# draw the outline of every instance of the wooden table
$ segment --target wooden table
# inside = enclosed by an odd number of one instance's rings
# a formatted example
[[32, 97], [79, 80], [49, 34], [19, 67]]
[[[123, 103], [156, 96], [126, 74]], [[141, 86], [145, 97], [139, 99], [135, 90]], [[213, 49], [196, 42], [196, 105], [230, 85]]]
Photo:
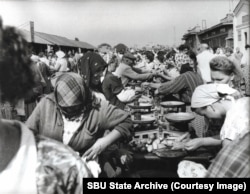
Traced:
[[180, 161], [184, 160], [188, 160], [203, 164], [206, 168], [210, 165], [210, 161], [214, 156], [215, 155], [214, 150], [211, 149], [201, 148], [196, 151], [190, 152], [185, 157], [175, 158], [162, 158], [152, 153], [144, 153], [134, 152], [134, 156], [133, 171], [138, 173], [137, 174], [141, 177], [147, 177], [151, 178], [156, 177], [162, 177], [171, 178], [178, 177], [177, 172], [178, 165]]

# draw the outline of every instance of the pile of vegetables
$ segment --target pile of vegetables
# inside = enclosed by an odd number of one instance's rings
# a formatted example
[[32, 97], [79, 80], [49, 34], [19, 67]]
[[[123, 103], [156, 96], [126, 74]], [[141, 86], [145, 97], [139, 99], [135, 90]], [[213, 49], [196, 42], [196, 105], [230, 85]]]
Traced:
[[141, 138], [135, 139], [130, 142], [130, 146], [131, 146], [133, 151], [136, 152], [146, 153], [150, 153], [154, 150], [165, 148], [172, 148], [176, 150], [179, 149], [183, 149], [184, 147], [184, 142], [186, 142], [182, 140], [189, 138], [189, 133], [184, 133], [183, 135], [175, 136], [171, 136], [163, 137], [163, 135], [157, 136], [157, 135], [153, 133], [148, 135], [148, 138], [144, 139], [145, 138]]

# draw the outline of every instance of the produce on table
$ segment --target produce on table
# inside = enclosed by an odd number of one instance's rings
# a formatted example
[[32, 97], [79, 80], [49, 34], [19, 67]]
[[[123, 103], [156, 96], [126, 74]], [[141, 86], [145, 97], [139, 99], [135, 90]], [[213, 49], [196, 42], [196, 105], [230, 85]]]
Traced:
[[157, 149], [170, 148], [173, 150], [179, 150], [184, 149], [185, 142], [189, 139], [190, 135], [188, 132], [184, 132], [186, 133], [168, 133], [166, 137], [162, 136], [158, 137], [153, 133], [149, 134], [147, 138], [142, 138], [134, 139], [134, 140], [130, 142], [130, 147], [131, 145], [133, 151], [137, 152], [146, 153], [146, 152], [150, 153]]

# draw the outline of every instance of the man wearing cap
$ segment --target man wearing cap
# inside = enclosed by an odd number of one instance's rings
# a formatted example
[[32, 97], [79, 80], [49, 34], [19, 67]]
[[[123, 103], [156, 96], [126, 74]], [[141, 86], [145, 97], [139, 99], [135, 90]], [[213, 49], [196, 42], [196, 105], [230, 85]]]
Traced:
[[128, 52], [124, 54], [121, 62], [116, 70], [114, 74], [119, 77], [121, 78], [123, 86], [126, 86], [129, 81], [132, 80], [140, 80], [144, 81], [152, 78], [155, 74], [153, 73], [142, 73], [142, 71], [141, 70], [134, 67], [133, 66], [136, 59], [136, 57], [130, 53]]

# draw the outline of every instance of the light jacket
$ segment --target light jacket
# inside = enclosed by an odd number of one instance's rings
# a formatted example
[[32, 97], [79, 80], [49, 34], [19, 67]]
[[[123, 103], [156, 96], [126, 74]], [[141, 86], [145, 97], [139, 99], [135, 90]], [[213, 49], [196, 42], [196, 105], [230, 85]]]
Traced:
[[[89, 115], [85, 117], [81, 122], [81, 124], [77, 131], [73, 136], [68, 145], [76, 151], [80, 152], [81, 154], [85, 152], [88, 148], [92, 146], [98, 138], [102, 137], [106, 129], [115, 129], [121, 133], [122, 137], [126, 140], [130, 140], [132, 133], [133, 129], [133, 125], [130, 117], [128, 113], [110, 104], [108, 101], [100, 100], [100, 107], [90, 111]], [[43, 135], [62, 142], [63, 138], [64, 125], [61, 113], [59, 109], [56, 105], [54, 94], [51, 94], [44, 97], [39, 103], [31, 115], [28, 119], [26, 123], [28, 127], [36, 133]]]

